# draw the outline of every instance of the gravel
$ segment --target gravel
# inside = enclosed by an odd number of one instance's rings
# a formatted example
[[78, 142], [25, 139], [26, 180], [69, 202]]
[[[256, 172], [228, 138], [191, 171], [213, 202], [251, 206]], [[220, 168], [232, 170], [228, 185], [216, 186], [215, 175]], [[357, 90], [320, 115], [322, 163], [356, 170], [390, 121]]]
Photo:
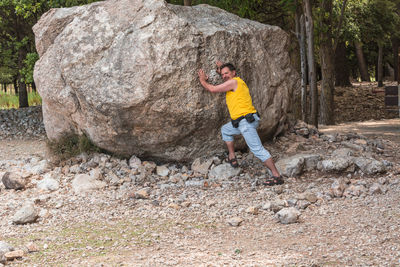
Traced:
[[[364, 173], [359, 169], [336, 173], [314, 169], [304, 170], [298, 177], [285, 177], [285, 184], [272, 187], [261, 186], [259, 182], [268, 176], [268, 172], [251, 154], [238, 152], [240, 172], [231, 171], [224, 160], [227, 155], [216, 155], [210, 160], [198, 161], [198, 172], [182, 164], [146, 162], [134, 157], [129, 160], [119, 159], [103, 154], [81, 155], [54, 166], [47, 162], [44, 151], [26, 154], [29, 149], [22, 139], [20, 151], [17, 143], [5, 136], [0, 142], [12, 142], [13, 147], [3, 146], [13, 152], [13, 158], [0, 160], [0, 177], [9, 172], [20, 175], [25, 181], [25, 188], [21, 190], [7, 189], [0, 183], [0, 242], [21, 254], [6, 263], [21, 266], [69, 265], [78, 266], [154, 266], [220, 265], [237, 266], [318, 266], [323, 265], [346, 266], [396, 266], [400, 264], [400, 177], [398, 157], [399, 145], [383, 139], [375, 140], [364, 139], [357, 135], [339, 135], [325, 140], [312, 129], [306, 130], [302, 127], [300, 133], [315, 134], [306, 138], [292, 132], [266, 145], [277, 161], [301, 153], [322, 155], [321, 159], [344, 146], [341, 141], [353, 142], [358, 139], [367, 140], [357, 144], [364, 149], [351, 152], [357, 157], [371, 157], [379, 161], [391, 162], [385, 173]], [[12, 220], [27, 201], [36, 219], [26, 224], [17, 224]], [[209, 178], [210, 171], [218, 167], [231, 173], [226, 177], [215, 169]], [[285, 151], [297, 143], [302, 144], [290, 153]], [[34, 143], [43, 143], [44, 136], [38, 136]], [[379, 142], [383, 153], [376, 150]]]

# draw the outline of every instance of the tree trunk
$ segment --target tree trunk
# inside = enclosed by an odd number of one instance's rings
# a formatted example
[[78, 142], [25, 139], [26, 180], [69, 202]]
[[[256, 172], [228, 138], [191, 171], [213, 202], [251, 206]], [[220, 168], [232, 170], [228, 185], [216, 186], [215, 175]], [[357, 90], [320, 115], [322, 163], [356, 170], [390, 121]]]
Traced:
[[306, 61], [305, 38], [305, 26], [304, 15], [302, 14], [302, 10], [296, 1], [296, 13], [295, 17], [296, 23], [296, 34], [299, 44], [300, 51], [301, 71], [301, 104], [302, 120], [306, 122], [307, 118], [307, 70], [306, 66], [307, 62]]
[[399, 39], [395, 38], [393, 38], [392, 41], [393, 60], [394, 72], [394, 81], [398, 81], [398, 66], [399, 58], [398, 54], [399, 44]]
[[189, 0], [184, 0], [184, 6], [191, 6], [191, 2], [193, 1]]
[[16, 95], [18, 95], [19, 90], [18, 89], [18, 83], [17, 82], [18, 78], [14, 78], [16, 79], [13, 79], [13, 83], [15, 94]]
[[322, 29], [327, 27], [327, 29], [320, 31], [320, 56], [322, 79], [321, 85], [320, 108], [320, 124], [330, 125], [334, 124], [334, 98], [333, 100], [334, 92], [334, 56], [332, 42], [332, 32], [331, 28], [332, 22], [332, 0], [323, 0], [321, 3], [321, 10], [330, 16], [324, 16], [320, 22]]
[[21, 108], [28, 107], [28, 99], [26, 85], [24, 82], [19, 81], [18, 83], [19, 85], [19, 108]]
[[359, 42], [357, 41], [353, 44], [355, 44], [356, 53], [358, 61], [359, 68], [362, 82], [363, 81], [367, 81], [370, 82], [370, 77], [369, 75], [367, 66], [362, 49], [362, 44]]
[[314, 54], [314, 31], [312, 13], [311, 9], [310, 0], [303, 0], [304, 7], [305, 21], [307, 41], [307, 57], [308, 61], [309, 79], [310, 83], [311, 105], [311, 122], [314, 126], [318, 127], [318, 94], [316, 78], [316, 72]]
[[383, 44], [379, 43], [378, 46], [379, 47], [378, 54], [378, 64], [377, 68], [378, 76], [378, 87], [383, 87]]
[[351, 86], [350, 77], [350, 72], [348, 66], [347, 58], [346, 53], [346, 45], [344, 41], [342, 41], [338, 43], [335, 53], [335, 85], [338, 86]]

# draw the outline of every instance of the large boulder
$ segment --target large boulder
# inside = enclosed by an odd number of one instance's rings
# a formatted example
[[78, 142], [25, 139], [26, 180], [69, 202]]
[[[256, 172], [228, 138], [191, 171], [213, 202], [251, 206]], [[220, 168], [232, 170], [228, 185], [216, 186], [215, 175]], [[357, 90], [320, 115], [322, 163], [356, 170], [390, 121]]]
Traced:
[[204, 5], [189, 7], [170, 5], [161, 0], [111, 0], [78, 7], [52, 9], [42, 16], [33, 29], [36, 37], [36, 45], [40, 58], [34, 68], [34, 78], [43, 102], [43, 116], [47, 135], [52, 141], [68, 134], [86, 134], [97, 146], [115, 153], [128, 156], [134, 154], [140, 157], [150, 157], [174, 160], [191, 160], [224, 149], [220, 136], [220, 126], [230, 120], [225, 104], [224, 94], [212, 94], [202, 88], [197, 77], [197, 70], [204, 67], [212, 82], [220, 81], [214, 70], [215, 61], [233, 62], [238, 67], [238, 73], [248, 84], [256, 107], [262, 118], [259, 130], [262, 141], [284, 130], [291, 93], [299, 86], [299, 77], [290, 64], [288, 52], [288, 35], [278, 27], [271, 26], [240, 18], [215, 7]]

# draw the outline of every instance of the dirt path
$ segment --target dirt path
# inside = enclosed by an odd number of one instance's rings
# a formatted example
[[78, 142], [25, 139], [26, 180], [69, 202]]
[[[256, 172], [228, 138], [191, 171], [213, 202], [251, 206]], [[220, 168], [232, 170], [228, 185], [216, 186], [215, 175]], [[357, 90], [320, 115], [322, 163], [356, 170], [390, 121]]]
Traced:
[[363, 135], [369, 138], [374, 138], [376, 137], [390, 140], [395, 142], [400, 143], [400, 119], [390, 119], [386, 120], [373, 120], [361, 122], [356, 122], [344, 123], [332, 126], [322, 126], [318, 129], [322, 132], [327, 134], [338, 133], [355, 133]]

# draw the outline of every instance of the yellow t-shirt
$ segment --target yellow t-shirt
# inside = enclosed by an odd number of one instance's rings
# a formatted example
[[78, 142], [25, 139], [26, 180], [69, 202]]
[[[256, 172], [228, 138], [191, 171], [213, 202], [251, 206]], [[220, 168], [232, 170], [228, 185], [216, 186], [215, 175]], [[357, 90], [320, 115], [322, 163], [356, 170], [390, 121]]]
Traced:
[[240, 77], [236, 77], [232, 79], [235, 79], [238, 84], [236, 91], [230, 91], [226, 92], [226, 102], [230, 115], [231, 119], [234, 120], [240, 117], [250, 113], [256, 113], [256, 110], [252, 104], [252, 100], [250, 94], [249, 89], [244, 81]]

